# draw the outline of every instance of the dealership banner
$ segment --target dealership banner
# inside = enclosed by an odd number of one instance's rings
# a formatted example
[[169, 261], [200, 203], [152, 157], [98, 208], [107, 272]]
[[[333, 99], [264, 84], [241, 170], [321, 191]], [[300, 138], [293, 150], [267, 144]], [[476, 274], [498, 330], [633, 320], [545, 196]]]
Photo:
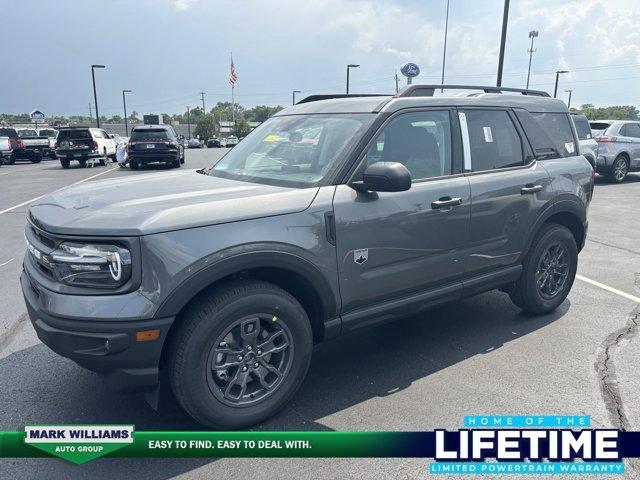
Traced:
[[428, 466], [431, 474], [592, 474], [619, 474], [624, 472], [623, 458], [640, 457], [640, 432], [630, 432], [611, 429], [590, 429], [590, 417], [514, 416], [469, 416], [464, 419], [464, 428], [456, 430], [440, 430], [417, 432], [356, 432], [312, 431], [279, 432], [259, 431], [226, 432], [208, 431], [138, 431], [131, 425], [28, 425], [21, 431], [0, 431], [0, 458], [57, 457], [79, 464], [101, 457], [115, 458], [184, 457], [327, 457], [423, 458], [435, 460]]

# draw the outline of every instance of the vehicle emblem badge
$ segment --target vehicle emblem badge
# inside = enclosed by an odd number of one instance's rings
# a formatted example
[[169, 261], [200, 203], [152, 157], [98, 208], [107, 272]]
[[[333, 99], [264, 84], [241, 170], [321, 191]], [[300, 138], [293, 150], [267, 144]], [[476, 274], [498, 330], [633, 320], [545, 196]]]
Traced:
[[354, 250], [354, 262], [357, 264], [361, 265], [367, 261], [368, 259], [368, 249], [357, 249], [359, 250]]

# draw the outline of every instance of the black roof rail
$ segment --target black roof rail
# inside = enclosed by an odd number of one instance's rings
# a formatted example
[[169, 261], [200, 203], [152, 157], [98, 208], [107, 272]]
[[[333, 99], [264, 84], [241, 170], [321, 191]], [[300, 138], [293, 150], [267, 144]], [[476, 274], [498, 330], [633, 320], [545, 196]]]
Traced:
[[388, 97], [393, 96], [390, 94], [319, 94], [315, 95], [310, 95], [299, 101], [295, 105], [300, 104], [313, 102], [323, 100], [341, 98], [364, 97], [373, 97], [384, 96]]
[[437, 89], [458, 90], [480, 90], [486, 93], [516, 92], [525, 95], [545, 97], [551, 97], [548, 93], [543, 91], [513, 88], [507, 87], [483, 86], [461, 85], [421, 85], [417, 84], [415, 85], [409, 85], [400, 90], [396, 96], [399, 97], [433, 96]]

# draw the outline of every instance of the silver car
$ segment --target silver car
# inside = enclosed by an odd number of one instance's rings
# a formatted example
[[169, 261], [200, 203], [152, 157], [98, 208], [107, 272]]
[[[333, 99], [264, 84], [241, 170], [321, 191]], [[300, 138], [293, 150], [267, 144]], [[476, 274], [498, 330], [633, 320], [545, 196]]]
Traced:
[[606, 175], [613, 181], [617, 183], [623, 182], [629, 172], [640, 171], [640, 122], [625, 120], [597, 120], [589, 122], [596, 141], [598, 145], [598, 154], [596, 158], [596, 172]]
[[596, 160], [598, 153], [598, 145], [591, 130], [587, 117], [585, 115], [573, 114], [571, 116], [575, 126], [578, 139], [579, 152], [587, 159], [594, 169], [596, 168]]

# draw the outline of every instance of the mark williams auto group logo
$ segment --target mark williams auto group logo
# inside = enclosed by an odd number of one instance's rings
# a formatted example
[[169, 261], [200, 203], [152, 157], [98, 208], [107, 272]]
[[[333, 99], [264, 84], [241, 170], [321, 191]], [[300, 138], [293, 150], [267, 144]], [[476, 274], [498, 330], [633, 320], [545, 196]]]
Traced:
[[25, 443], [56, 456], [77, 464], [81, 464], [112, 452], [133, 443], [134, 426], [25, 426]]
[[[625, 465], [621, 462], [620, 431], [612, 429], [582, 429], [590, 425], [590, 416], [466, 416], [464, 425], [471, 428], [455, 431], [435, 430], [435, 463], [430, 464], [430, 474], [589, 474], [623, 474]], [[495, 458], [498, 462], [484, 462], [489, 458]]]

